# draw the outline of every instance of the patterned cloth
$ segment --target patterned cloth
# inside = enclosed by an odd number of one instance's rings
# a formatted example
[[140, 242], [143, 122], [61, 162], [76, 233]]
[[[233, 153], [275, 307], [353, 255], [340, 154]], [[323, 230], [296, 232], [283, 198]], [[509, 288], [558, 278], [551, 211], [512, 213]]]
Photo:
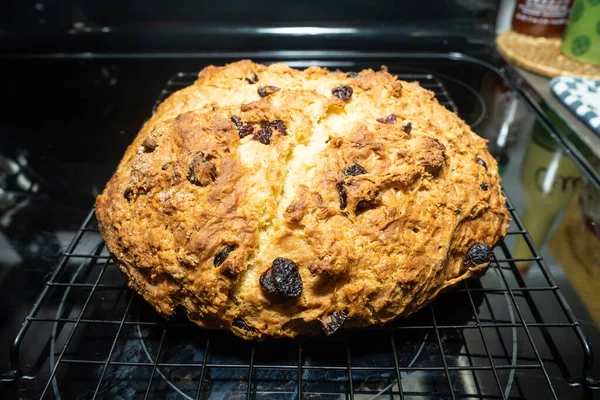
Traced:
[[600, 80], [594, 80], [578, 77], [561, 76], [551, 80], [550, 85], [551, 89], [554, 94], [570, 111], [591, 128], [591, 130], [600, 136]]

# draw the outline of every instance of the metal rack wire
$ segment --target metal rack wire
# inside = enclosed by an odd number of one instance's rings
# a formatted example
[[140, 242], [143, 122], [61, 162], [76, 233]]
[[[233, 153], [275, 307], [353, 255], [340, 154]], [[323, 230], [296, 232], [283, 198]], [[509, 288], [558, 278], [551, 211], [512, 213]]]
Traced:
[[[470, 398], [484, 399], [545, 398], [558, 398], [562, 385], [579, 388], [583, 394], [591, 395], [599, 385], [592, 377], [593, 359], [589, 343], [510, 202], [508, 206], [512, 222], [507, 238], [497, 246], [491, 268], [483, 278], [466, 281], [414, 316], [384, 326], [342, 331], [329, 338], [312, 338], [247, 343], [228, 333], [204, 330], [177, 316], [168, 321], [160, 319], [140, 297], [129, 290], [103, 245], [92, 210], [78, 231], [28, 316], [11, 349], [12, 370], [2, 381], [19, 381], [25, 397], [54, 398], [225, 398], [301, 399], [306, 398], [347, 399]], [[435, 93], [440, 102], [454, 112], [459, 111], [441, 82], [431, 74], [400, 75], [403, 80], [416, 80]], [[528, 288], [518, 271], [517, 264], [525, 261], [541, 271], [546, 285]], [[578, 352], [583, 363], [580, 371], [571, 371], [564, 360], [565, 350], [556, 342], [557, 331], [560, 337], [570, 336], [568, 352]], [[179, 73], [169, 80], [156, 105], [173, 92], [192, 83], [195, 74]], [[525, 240], [531, 252], [530, 258], [512, 258], [507, 241]], [[558, 305], [560, 315], [546, 315], [539, 305], [552, 301]]]

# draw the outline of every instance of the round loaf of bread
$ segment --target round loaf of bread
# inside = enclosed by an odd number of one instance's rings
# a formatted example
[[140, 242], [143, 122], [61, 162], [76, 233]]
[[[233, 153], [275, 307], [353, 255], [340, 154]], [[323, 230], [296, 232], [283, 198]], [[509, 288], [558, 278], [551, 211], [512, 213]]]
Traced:
[[419, 310], [441, 291], [488, 268], [492, 247], [505, 235], [509, 221], [496, 163], [487, 150], [487, 141], [478, 136], [456, 115], [437, 102], [433, 93], [412, 82], [401, 81], [384, 67], [380, 71], [366, 70], [351, 74], [314, 67], [299, 71], [280, 63], [266, 66], [245, 60], [220, 67], [210, 66], [202, 70], [194, 84], [171, 95], [144, 125], [96, 203], [96, 214], [102, 235], [115, 263], [125, 274], [130, 286], [166, 317], [179, 308], [201, 327], [227, 329], [244, 338], [281, 337], [334, 332], [339, 328], [381, 324]]

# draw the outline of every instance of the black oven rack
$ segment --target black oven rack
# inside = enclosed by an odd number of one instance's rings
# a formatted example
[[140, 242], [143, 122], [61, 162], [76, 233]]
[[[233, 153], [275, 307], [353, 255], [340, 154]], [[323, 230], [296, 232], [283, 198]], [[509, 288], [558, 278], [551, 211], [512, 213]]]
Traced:
[[[2, 382], [16, 382], [25, 398], [205, 398], [288, 399], [314, 398], [341, 399], [475, 398], [479, 399], [558, 398], [560, 391], [557, 376], [568, 386], [579, 387], [587, 396], [600, 386], [592, 377], [593, 359], [590, 344], [509, 200], [507, 204], [512, 220], [507, 238], [497, 246], [491, 268], [483, 278], [467, 280], [415, 315], [386, 325], [355, 330], [344, 330], [328, 338], [306, 338], [248, 343], [226, 332], [202, 330], [178, 315], [168, 321], [159, 318], [139, 296], [127, 288], [122, 276], [110, 258], [99, 234], [93, 210], [89, 214], [53, 272], [15, 339], [11, 351], [12, 370], [2, 376]], [[458, 110], [441, 81], [431, 74], [402, 74], [401, 79], [419, 81], [424, 87], [433, 91], [440, 102], [454, 112]], [[517, 264], [525, 262], [540, 270], [545, 280], [544, 286], [528, 287], [518, 271]], [[156, 105], [175, 91], [192, 83], [196, 74], [180, 73], [170, 78]], [[530, 249], [531, 257], [513, 258], [506, 243], [523, 239]], [[565, 354], [577, 351], [584, 363], [579, 371], [570, 371], [565, 361]], [[540, 304], [551, 301], [558, 303], [561, 315], [546, 316]], [[570, 334], [569, 348], [565, 350], [555, 338], [557, 332]]]

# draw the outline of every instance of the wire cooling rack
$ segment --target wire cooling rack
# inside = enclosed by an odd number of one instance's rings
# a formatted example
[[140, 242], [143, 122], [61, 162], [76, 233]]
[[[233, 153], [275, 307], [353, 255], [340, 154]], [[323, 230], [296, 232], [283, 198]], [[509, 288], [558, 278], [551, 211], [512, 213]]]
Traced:
[[[464, 280], [457, 289], [442, 294], [429, 306], [407, 319], [401, 319], [385, 326], [343, 330], [330, 337], [269, 340], [259, 343], [245, 342], [227, 332], [200, 329], [179, 315], [164, 321], [136, 294], [127, 288], [122, 275], [110, 258], [100, 236], [93, 210], [78, 231], [24, 323], [11, 349], [12, 370], [1, 379], [18, 384], [18, 393], [25, 398], [69, 398], [270, 399], [364, 399], [461, 398], [482, 399], [559, 398], [563, 392], [592, 396], [599, 383], [592, 378], [593, 361], [591, 349], [578, 323], [510, 202], [508, 207], [512, 220], [506, 239], [495, 248], [492, 266], [483, 278]], [[440, 80], [429, 74], [399, 75], [402, 80], [416, 80], [435, 93], [439, 101], [455, 113], [457, 108]], [[179, 73], [169, 80], [156, 105], [173, 92], [192, 83], [196, 74]], [[544, 277], [544, 286], [528, 287], [516, 268], [519, 263], [528, 263]], [[528, 257], [512, 258], [508, 245], [525, 240], [531, 253]], [[566, 359], [579, 359], [578, 367], [573, 371]]]

